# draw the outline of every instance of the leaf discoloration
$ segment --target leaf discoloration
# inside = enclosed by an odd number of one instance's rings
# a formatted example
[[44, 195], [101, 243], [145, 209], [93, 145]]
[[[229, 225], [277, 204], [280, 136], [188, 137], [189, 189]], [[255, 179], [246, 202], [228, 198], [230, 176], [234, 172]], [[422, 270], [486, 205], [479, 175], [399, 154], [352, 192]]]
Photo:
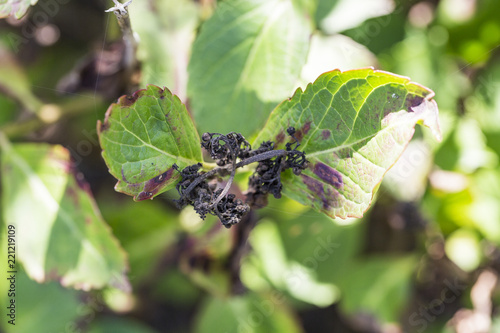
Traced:
[[[325, 213], [331, 217], [361, 217], [368, 208], [383, 176], [399, 157], [413, 135], [415, 124], [423, 124], [431, 129], [436, 139], [440, 139], [438, 108], [432, 98], [434, 94], [431, 90], [413, 82], [409, 78], [368, 68], [343, 72], [336, 70], [322, 74], [316, 81], [308, 85], [305, 91], [297, 90], [291, 99], [286, 100], [272, 112], [268, 121], [254, 142], [261, 142], [268, 138], [274, 138], [283, 130], [284, 124], [296, 127], [296, 138], [301, 141], [301, 149], [306, 152], [310, 166], [303, 177], [286, 177], [283, 181], [283, 193], [291, 198]], [[336, 198], [338, 203], [333, 203], [331, 198]]]
[[146, 182], [143, 189], [138, 195], [136, 199], [138, 202], [143, 200], [152, 198], [157, 193], [164, 183], [171, 179], [174, 169], [170, 168], [165, 172], [156, 177], [153, 178]]
[[323, 183], [315, 179], [304, 174], [302, 174], [301, 177], [303, 182], [312, 193], [315, 196], [316, 200], [319, 198], [322, 204], [322, 209], [327, 212], [334, 208], [338, 208], [340, 204], [339, 197], [339, 192], [338, 192], [327, 185], [326, 188]]
[[313, 172], [322, 180], [338, 189], [342, 188], [343, 185], [342, 176], [339, 172], [323, 163], [317, 163], [314, 167], [314, 168]]

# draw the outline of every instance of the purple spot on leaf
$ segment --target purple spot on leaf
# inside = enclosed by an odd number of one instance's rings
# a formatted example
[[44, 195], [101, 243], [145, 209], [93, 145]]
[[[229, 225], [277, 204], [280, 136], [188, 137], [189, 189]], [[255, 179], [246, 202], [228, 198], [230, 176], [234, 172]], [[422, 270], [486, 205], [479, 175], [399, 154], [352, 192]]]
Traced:
[[331, 209], [339, 207], [339, 201], [338, 199], [339, 193], [335, 190], [328, 186], [324, 187], [323, 183], [313, 178], [303, 174], [301, 176], [304, 183], [314, 196], [314, 201], [319, 199], [322, 203], [322, 208], [326, 211], [331, 211]]
[[321, 135], [322, 135], [323, 140], [325, 140], [329, 139], [331, 135], [331, 131], [326, 129], [324, 130], [323, 130]]
[[161, 186], [162, 185], [171, 178], [174, 170], [172, 167], [165, 172], [151, 179], [146, 182], [143, 190], [137, 197], [137, 201], [139, 201], [151, 198], [157, 193]]
[[414, 112], [413, 108], [422, 104], [424, 99], [423, 97], [419, 96], [409, 96], [406, 100], [406, 108], [408, 111], [409, 112]]
[[278, 145], [284, 142], [285, 138], [285, 135], [283, 131], [281, 132], [279, 132], [276, 136], [275, 140], [277, 145]]
[[322, 180], [338, 189], [342, 187], [343, 183], [342, 181], [342, 177], [340, 173], [334, 169], [322, 163], [317, 163], [314, 168], [314, 173]]

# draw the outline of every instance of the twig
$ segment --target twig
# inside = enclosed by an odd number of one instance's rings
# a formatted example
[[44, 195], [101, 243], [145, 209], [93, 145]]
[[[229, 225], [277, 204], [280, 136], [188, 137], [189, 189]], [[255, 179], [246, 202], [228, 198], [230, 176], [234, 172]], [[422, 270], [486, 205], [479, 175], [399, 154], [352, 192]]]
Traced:
[[137, 68], [138, 62], [136, 54], [137, 54], [137, 39], [135, 33], [133, 32], [128, 11], [128, 7], [132, 2], [132, 0], [127, 1], [126, 3], [122, 4], [116, 0], [113, 0], [115, 6], [105, 11], [106, 12], [113, 12], [117, 18], [118, 23], [120, 28], [122, 32], [122, 36], [125, 46], [125, 50], [123, 58], [123, 65], [126, 73], [126, 77], [131, 77], [134, 70]]

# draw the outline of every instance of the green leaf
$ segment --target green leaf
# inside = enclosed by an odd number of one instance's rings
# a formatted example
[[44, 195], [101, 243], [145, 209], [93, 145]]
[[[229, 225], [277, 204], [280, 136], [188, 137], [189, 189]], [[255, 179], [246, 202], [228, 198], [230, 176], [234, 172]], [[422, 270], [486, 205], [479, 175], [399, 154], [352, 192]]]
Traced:
[[166, 86], [183, 101], [186, 99], [187, 77], [187, 63], [193, 38], [193, 34], [198, 24], [198, 7], [192, 0], [178, 0], [176, 1], [158, 1], [152, 6], [148, 1], [135, 1], [130, 12], [131, 24], [134, 30], [139, 36], [138, 50], [137, 55], [142, 64], [141, 71], [141, 86], [146, 86], [147, 84], [162, 85]]
[[140, 90], [130, 96], [122, 96], [116, 104], [112, 104], [107, 111], [104, 123], [98, 122], [98, 131], [101, 146], [103, 150], [102, 154], [111, 174], [118, 179], [115, 189], [119, 192], [134, 196], [134, 200], [138, 201], [151, 198], [174, 187], [180, 175], [171, 167], [175, 162], [181, 169], [185, 167], [202, 161], [202, 157], [199, 136], [185, 107], [178, 98], [167, 89], [163, 89], [150, 84], [146, 89]]
[[201, 309], [198, 315], [193, 332], [197, 333], [228, 332], [246, 333], [283, 332], [298, 333], [302, 331], [295, 319], [287, 308], [283, 304], [283, 295], [275, 294], [269, 297], [262, 297], [252, 293], [248, 293], [247, 295], [222, 299], [218, 298], [212, 298], [208, 299], [202, 304]]
[[413, 256], [408, 255], [400, 257], [376, 257], [357, 260], [344, 268], [343, 278], [339, 284], [343, 296], [340, 305], [343, 310], [354, 315], [367, 312], [376, 316], [380, 322], [398, 322], [405, 306], [409, 299], [412, 277], [415, 271], [415, 266], [418, 260]]
[[193, 46], [192, 56], [188, 69], [189, 74], [188, 91], [192, 110], [200, 129], [225, 133], [232, 131], [240, 132], [244, 135], [248, 135], [262, 125], [264, 117], [284, 98], [292, 92], [307, 56], [311, 27], [307, 19], [297, 12], [291, 0], [231, 0], [218, 3], [218, 7], [212, 17], [202, 25], [200, 33]]
[[[129, 275], [135, 277], [131, 282], [134, 287], [144, 283], [144, 279], [148, 277], [157, 266], [157, 264], [168, 249], [176, 244], [180, 230], [178, 214], [172, 210], [167, 210], [163, 202], [147, 200], [133, 204], [120, 198], [115, 195], [101, 195], [96, 198], [97, 202], [101, 203], [101, 212], [105, 219], [112, 228], [116, 237], [118, 238], [123, 247], [129, 255], [129, 264], [130, 266]], [[137, 221], [148, 221], [148, 224], [141, 223], [137, 223]]]
[[35, 5], [39, 0], [0, 0], [0, 18], [4, 18], [8, 16], [13, 16], [19, 19], [23, 17], [26, 13], [28, 11], [29, 7]]
[[121, 333], [153, 333], [158, 332], [152, 329], [138, 321], [129, 318], [121, 317], [116, 317], [109, 316], [105, 317], [101, 317], [91, 323], [88, 333], [104, 333], [108, 332]]
[[[7, 310], [2, 309], [3, 319], [0, 324], [0, 331], [7, 333], [30, 332], [38, 332], [42, 333], [51, 332], [64, 332], [72, 331], [69, 327], [76, 328], [79, 320], [90, 310], [90, 306], [86, 306], [80, 297], [82, 293], [78, 291], [64, 288], [57, 282], [52, 282], [40, 284], [30, 279], [22, 269], [17, 269], [15, 276], [15, 281], [16, 289], [14, 297], [8, 297], [11, 281], [7, 280], [10, 274], [5, 274], [7, 277], [0, 280], [0, 287], [2, 306], [10, 305], [10, 300], [14, 299], [16, 307], [15, 326], [6, 321], [14, 319], [6, 316]], [[7, 246], [5, 246], [5, 256], [2, 258], [7, 258]], [[18, 239], [20, 248], [22, 239]]]
[[433, 92], [426, 88], [411, 82], [406, 78], [389, 73], [370, 69], [362, 69], [343, 72], [337, 70], [322, 74], [314, 83], [308, 85], [305, 91], [298, 89], [293, 97], [280, 104], [272, 113], [266, 125], [255, 140], [254, 145], [259, 144], [263, 141], [274, 140], [277, 144], [277, 148], [284, 148], [287, 141], [286, 129], [291, 126], [296, 128], [301, 147], [310, 163], [308, 168], [299, 176], [295, 176], [288, 170], [282, 175], [283, 193], [296, 201], [309, 206], [332, 217], [361, 217], [369, 206], [376, 188], [389, 168], [395, 163], [412, 137], [416, 123], [422, 123], [431, 128], [436, 138], [440, 141], [437, 104], [432, 100]]
[[57, 280], [64, 286], [88, 290], [92, 288], [101, 288], [107, 285], [125, 290], [129, 290], [129, 283], [125, 274], [127, 267], [125, 254], [103, 220], [91, 195], [89, 187], [80, 174], [73, 174], [69, 152], [61, 146], [53, 146], [46, 144], [20, 144], [12, 145], [2, 136], [0, 140], [2, 151], [2, 207], [4, 220], [15, 227], [19, 242], [17, 257], [22, 263], [28, 275], [38, 282]]

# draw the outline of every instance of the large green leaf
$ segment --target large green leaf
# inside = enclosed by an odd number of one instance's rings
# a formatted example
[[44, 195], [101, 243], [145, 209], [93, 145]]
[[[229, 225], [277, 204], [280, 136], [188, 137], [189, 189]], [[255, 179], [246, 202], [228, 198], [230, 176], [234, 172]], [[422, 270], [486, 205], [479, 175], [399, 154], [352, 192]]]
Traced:
[[342, 278], [339, 282], [339, 286], [342, 292], [342, 299], [339, 306], [346, 312], [355, 316], [363, 313], [367, 313], [375, 315], [379, 322], [397, 322], [401, 315], [410, 295], [411, 289], [412, 276], [415, 272], [415, 267], [417, 263], [415, 256], [408, 255], [397, 257], [370, 257], [356, 260], [350, 263], [343, 271]]
[[189, 74], [188, 91], [193, 113], [200, 129], [221, 132], [235, 131], [248, 135], [261, 126], [266, 115], [284, 98], [290, 95], [293, 88], [297, 86], [296, 82], [307, 55], [311, 26], [305, 17], [297, 12], [291, 0], [231, 0], [220, 2], [213, 16], [202, 25], [200, 33], [193, 46], [192, 56], [188, 69]]
[[[10, 286], [10, 281], [5, 278], [0, 280], [0, 290], [1, 294], [0, 299], [5, 306], [10, 305], [10, 300], [15, 299], [16, 310], [15, 325], [6, 322], [12, 318], [4, 315], [8, 313], [2, 309], [2, 313], [5, 319], [0, 322], [0, 331], [7, 333], [30, 332], [38, 332], [43, 333], [73, 331], [68, 328], [76, 328], [78, 323], [87, 312], [89, 308], [85, 304], [81, 296], [82, 292], [62, 287], [58, 282], [52, 282], [40, 284], [30, 279], [25, 272], [18, 268], [15, 277], [16, 292], [14, 297], [8, 297]], [[5, 245], [5, 254], [4, 258], [7, 258], [7, 248]], [[18, 243], [21, 244], [21, 238]], [[56, 317], [53, 313], [57, 313]]]
[[107, 285], [128, 290], [130, 285], [125, 274], [127, 267], [125, 254], [109, 228], [104, 222], [90, 193], [88, 185], [83, 179], [81, 174], [74, 174], [71, 164], [69, 151], [60, 146], [53, 146], [46, 144], [18, 144], [12, 145], [4, 138], [0, 138], [2, 153], [2, 205], [3, 217], [6, 224], [12, 224], [16, 230], [18, 244], [16, 257], [21, 261], [28, 275], [33, 279], [39, 282], [55, 280], [60, 281], [62, 285], [83, 289], [100, 288]]
[[290, 197], [332, 217], [361, 217], [364, 211], [368, 208], [375, 190], [383, 176], [399, 157], [413, 135], [415, 123], [422, 123], [431, 128], [436, 138], [440, 139], [437, 104], [432, 100], [433, 92], [426, 88], [411, 82], [406, 78], [389, 73], [370, 69], [362, 69], [343, 72], [336, 70], [322, 75], [304, 91], [298, 89], [293, 97], [280, 104], [272, 113], [267, 123], [254, 142], [255, 145], [267, 140], [274, 140], [279, 148], [284, 148], [287, 141], [286, 129], [291, 126], [296, 128], [301, 147], [310, 163], [308, 168], [299, 176], [294, 176], [288, 169], [283, 175], [283, 192]]
[[167, 89], [163, 89], [150, 84], [146, 89], [140, 90], [130, 96], [122, 96], [116, 104], [112, 104], [107, 111], [104, 123], [98, 122], [98, 131], [101, 146], [103, 150], [102, 154], [111, 174], [118, 179], [115, 189], [119, 192], [134, 196], [134, 200], [138, 201], [151, 198], [174, 187], [180, 175], [171, 167], [175, 163], [181, 168], [203, 161], [202, 157], [199, 136], [185, 107], [178, 98]]
[[28, 11], [29, 7], [35, 5], [39, 0], [0, 0], [0, 19], [9, 16], [13, 16], [19, 19], [23, 17], [26, 13]]
[[153, 7], [149, 1], [135, 1], [130, 12], [131, 23], [135, 33], [139, 35], [138, 51], [137, 56], [142, 63], [141, 72], [141, 81], [143, 87], [148, 84], [163, 85], [168, 86], [171, 91], [183, 101], [186, 97], [187, 79], [187, 64], [195, 30], [198, 23], [198, 9], [196, 3], [190, 0], [179, 0], [175, 1], [156, 1]]

